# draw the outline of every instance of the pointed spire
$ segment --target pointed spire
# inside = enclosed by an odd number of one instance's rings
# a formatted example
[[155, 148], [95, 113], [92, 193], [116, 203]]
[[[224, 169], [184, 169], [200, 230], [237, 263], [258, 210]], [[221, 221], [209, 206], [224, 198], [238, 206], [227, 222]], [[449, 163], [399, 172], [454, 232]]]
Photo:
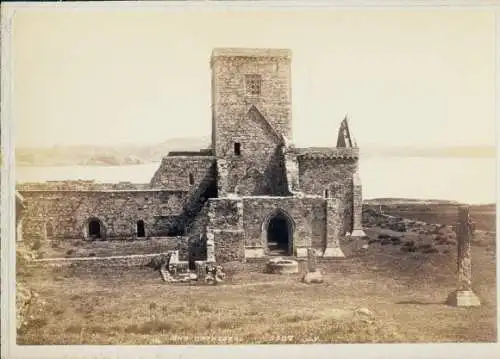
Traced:
[[353, 147], [353, 143], [350, 132], [348, 122], [348, 117], [347, 112], [345, 116], [341, 123], [338, 134], [337, 147], [348, 148]]

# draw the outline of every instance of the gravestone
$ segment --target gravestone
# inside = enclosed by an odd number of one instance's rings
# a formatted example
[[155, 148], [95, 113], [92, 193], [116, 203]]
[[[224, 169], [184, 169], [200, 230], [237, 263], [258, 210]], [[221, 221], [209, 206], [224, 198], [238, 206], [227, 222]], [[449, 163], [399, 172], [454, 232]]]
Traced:
[[469, 206], [460, 206], [458, 210], [457, 241], [457, 271], [458, 279], [457, 290], [451, 293], [448, 298], [447, 303], [450, 305], [460, 307], [475, 307], [480, 306], [480, 301], [479, 299], [472, 290], [471, 254], [472, 223], [470, 219], [469, 210]]
[[303, 278], [303, 282], [308, 283], [306, 284], [315, 283], [322, 283], [323, 281], [323, 277], [321, 273], [318, 269], [317, 266], [317, 261], [316, 252], [313, 248], [308, 248], [307, 251], [307, 270]]

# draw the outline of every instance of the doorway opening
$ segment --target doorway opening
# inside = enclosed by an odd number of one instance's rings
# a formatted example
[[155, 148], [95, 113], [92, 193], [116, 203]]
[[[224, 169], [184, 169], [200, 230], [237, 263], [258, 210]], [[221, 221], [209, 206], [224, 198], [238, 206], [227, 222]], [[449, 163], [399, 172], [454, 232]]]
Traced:
[[88, 223], [88, 236], [90, 240], [102, 239], [101, 222], [97, 219], [91, 219]]
[[291, 219], [285, 214], [279, 211], [270, 218], [268, 222], [267, 229], [267, 243], [269, 255], [291, 255], [292, 249], [293, 225]]

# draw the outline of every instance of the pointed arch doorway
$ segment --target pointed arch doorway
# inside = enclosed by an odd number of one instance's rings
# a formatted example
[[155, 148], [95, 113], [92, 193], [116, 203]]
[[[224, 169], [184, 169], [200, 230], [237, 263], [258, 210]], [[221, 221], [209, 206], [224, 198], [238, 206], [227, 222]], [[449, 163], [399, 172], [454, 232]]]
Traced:
[[294, 249], [293, 243], [294, 223], [292, 219], [285, 211], [279, 209], [272, 212], [265, 220], [262, 227], [262, 234], [264, 241], [266, 244], [266, 251], [268, 255], [285, 256], [293, 255]]

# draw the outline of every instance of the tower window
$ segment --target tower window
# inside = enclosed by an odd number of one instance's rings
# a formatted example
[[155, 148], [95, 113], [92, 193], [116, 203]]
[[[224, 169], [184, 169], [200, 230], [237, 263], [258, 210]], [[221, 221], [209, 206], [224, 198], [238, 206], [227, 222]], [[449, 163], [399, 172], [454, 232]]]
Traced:
[[329, 191], [330, 190], [326, 189], [324, 191], [324, 196], [325, 198], [329, 198]]
[[145, 225], [143, 220], [139, 220], [138, 222], [137, 220], [137, 237], [141, 237], [139, 238], [145, 237]]
[[261, 84], [262, 82], [261, 75], [255, 74], [249, 74], [245, 76], [246, 91], [247, 95], [257, 96], [261, 94]]
[[193, 185], [194, 183], [194, 177], [192, 173], [190, 173], [189, 176], [189, 185]]
[[240, 156], [241, 154], [241, 144], [239, 143], [234, 143], [234, 153], [236, 156]]

